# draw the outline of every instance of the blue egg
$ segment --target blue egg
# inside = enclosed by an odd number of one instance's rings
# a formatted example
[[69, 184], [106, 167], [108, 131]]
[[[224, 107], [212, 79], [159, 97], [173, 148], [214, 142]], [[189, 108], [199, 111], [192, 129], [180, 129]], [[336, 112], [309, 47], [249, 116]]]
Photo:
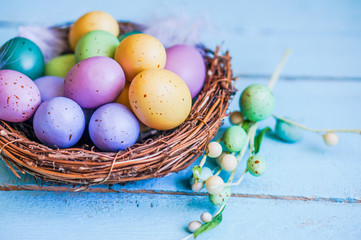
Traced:
[[118, 151], [123, 150], [131, 146], [135, 143], [138, 138], [140, 130], [138, 120], [131, 111], [131, 110], [124, 105], [117, 103], [109, 103], [98, 108], [93, 114], [90, 120], [89, 125], [89, 134], [94, 144], [100, 149], [104, 151]]
[[73, 100], [63, 97], [57, 97], [42, 103], [37, 110], [34, 116], [33, 125], [35, 134], [41, 142], [53, 148], [68, 148], [76, 144], [81, 138], [85, 128], [85, 117], [82, 108]]
[[293, 143], [300, 141], [302, 138], [302, 131], [298, 128], [282, 120], [278, 119], [277, 120], [275, 130], [276, 136], [280, 139], [286, 142]]
[[37, 85], [37, 86], [40, 92], [41, 99], [42, 101], [46, 101], [56, 97], [63, 97], [64, 95], [64, 78], [63, 78], [56, 76], [46, 76], [38, 78], [33, 82]]

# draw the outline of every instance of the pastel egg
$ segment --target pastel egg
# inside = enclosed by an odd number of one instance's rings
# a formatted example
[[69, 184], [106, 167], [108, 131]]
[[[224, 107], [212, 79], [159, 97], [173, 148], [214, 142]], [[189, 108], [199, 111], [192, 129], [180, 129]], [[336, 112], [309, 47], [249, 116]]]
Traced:
[[60, 77], [65, 78], [67, 74], [70, 70], [75, 64], [75, 55], [73, 54], [65, 54], [54, 58], [45, 64], [45, 68], [44, 75], [51, 76], [56, 76]]
[[64, 79], [60, 77], [54, 76], [45, 76], [34, 80], [34, 81], [40, 92], [41, 99], [42, 101], [46, 101], [56, 97], [60, 97], [64, 96]]
[[128, 32], [121, 34], [118, 38], [120, 42], [126, 38], [127, 37], [135, 34], [139, 34], [143, 32], [137, 31], [136, 30], [134, 31]]
[[75, 56], [76, 62], [78, 62], [91, 57], [98, 56], [104, 56], [112, 58], [114, 57], [114, 53], [116, 49], [119, 44], [119, 39], [112, 34], [108, 32], [100, 30], [89, 32], [82, 36], [78, 42], [76, 46], [75, 52]]
[[247, 134], [245, 130], [240, 126], [230, 126], [224, 133], [222, 138], [225, 148], [230, 152], [238, 152], [242, 150], [245, 145], [247, 141]]
[[83, 111], [77, 103], [70, 99], [63, 97], [57, 97], [42, 103], [39, 107], [34, 116], [33, 125], [36, 137], [43, 143], [53, 148], [67, 148], [73, 146], [80, 140], [85, 128], [85, 119]]
[[231, 196], [231, 190], [229, 186], [228, 186], [224, 188], [223, 191], [217, 194], [210, 194], [209, 197], [210, 202], [214, 205], [220, 205], [225, 203]]
[[0, 49], [0, 63], [1, 69], [8, 69], [17, 71], [26, 75], [31, 79], [35, 79], [43, 75], [44, 71], [44, 57], [39, 47], [35, 43], [30, 40], [26, 38], [20, 37], [15, 37], [6, 42]]
[[277, 119], [275, 129], [275, 133], [278, 138], [286, 142], [293, 143], [297, 142], [301, 140], [303, 135], [301, 130], [295, 126], [288, 123], [280, 119]]
[[82, 108], [95, 108], [107, 103], [113, 102], [120, 94], [124, 87], [125, 83], [125, 78], [124, 73], [121, 67], [117, 62], [110, 58], [101, 56], [97, 56], [86, 59], [76, 64], [69, 72], [65, 79], [64, 88], [64, 96], [72, 99], [78, 103]]
[[206, 73], [206, 69], [203, 57], [196, 48], [188, 45], [180, 44], [182, 45], [176, 45], [167, 49], [166, 52], [166, 62], [165, 69], [169, 70], [175, 73], [183, 79], [187, 85], [191, 93], [192, 99], [200, 92], [204, 85]]
[[122, 104], [126, 106], [130, 109], [131, 109], [131, 107], [129, 101], [129, 91], [130, 83], [128, 82], [126, 82], [124, 87], [121, 93], [114, 102]]
[[125, 73], [127, 81], [131, 82], [136, 75], [141, 72], [145, 70], [152, 69], [163, 69], [165, 65], [166, 59], [166, 54], [165, 49], [159, 40], [149, 35], [145, 34], [135, 34], [125, 38], [119, 45], [116, 50], [114, 58], [122, 67]]
[[180, 77], [170, 71], [163, 69], [152, 69], [141, 72], [137, 75], [132, 82], [129, 89], [129, 100], [133, 111], [141, 122], [150, 127], [161, 130], [166, 130], [174, 128], [184, 122], [190, 112], [192, 104], [191, 96], [188, 87]]
[[94, 144], [100, 149], [104, 151], [115, 151], [115, 152], [126, 149], [128, 147], [132, 146], [136, 141], [139, 135], [139, 126], [137, 118], [134, 115], [127, 107], [121, 104], [115, 103], [109, 103], [98, 108], [93, 114], [90, 120], [89, 125], [89, 134]]
[[32, 117], [40, 103], [41, 103], [41, 99], [39, 90], [33, 81], [25, 75], [19, 72], [12, 70], [0, 70], [0, 119], [11, 122], [22, 122], [27, 120]]
[[117, 37], [119, 34], [119, 26], [117, 21], [109, 14], [105, 12], [99, 11], [94, 11], [86, 14], [79, 18], [71, 27], [69, 33], [69, 43], [72, 50], [75, 50], [77, 43], [82, 36], [89, 32], [96, 30], [101, 30], [106, 31], [112, 34]]

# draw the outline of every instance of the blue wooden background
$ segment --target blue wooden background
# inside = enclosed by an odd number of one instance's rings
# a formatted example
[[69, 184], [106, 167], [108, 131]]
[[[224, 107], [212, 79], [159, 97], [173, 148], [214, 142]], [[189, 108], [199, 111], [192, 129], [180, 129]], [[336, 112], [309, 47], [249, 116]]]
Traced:
[[[241, 76], [236, 88], [241, 89], [252, 83], [265, 83], [287, 47], [292, 47], [293, 53], [274, 91], [276, 98], [276, 114], [288, 116], [311, 127], [320, 128], [361, 128], [361, 1], [355, 0], [336, 1], [326, 0], [269, 1], [265, 0], [247, 1], [148, 1], [144, 0], [132, 1], [1, 1], [0, 14], [0, 45], [17, 34], [17, 27], [29, 24], [47, 26], [75, 20], [84, 13], [93, 10], [107, 11], [117, 19], [133, 21], [144, 24], [171, 16], [182, 18], [202, 19], [201, 42], [212, 48], [221, 43], [224, 49], [229, 49], [233, 59], [232, 63], [235, 74]], [[286, 144], [269, 137], [264, 140], [261, 151], [267, 162], [267, 172], [261, 178], [255, 178], [248, 174], [241, 185], [231, 189], [236, 195], [230, 199], [224, 214], [224, 220], [217, 229], [203, 235], [198, 239], [361, 239], [361, 135], [340, 134], [340, 143], [334, 147], [327, 147], [318, 134], [306, 133], [303, 139], [299, 144]], [[187, 183], [192, 171], [188, 169], [161, 179], [148, 180], [114, 187], [120, 193], [77, 193], [26, 191], [0, 191], [0, 240], [40, 239], [181, 239], [188, 234], [185, 229], [190, 221], [199, 219], [200, 214], [205, 211], [215, 212], [216, 208], [209, 204], [206, 194], [192, 194]], [[16, 179], [0, 160], [0, 185], [9, 183], [18, 185], [35, 184], [31, 177], [25, 176], [20, 180]], [[230, 110], [238, 109], [239, 92], [230, 106]], [[267, 119], [260, 126], [274, 126], [274, 119]], [[230, 125], [227, 118], [223, 129]]]

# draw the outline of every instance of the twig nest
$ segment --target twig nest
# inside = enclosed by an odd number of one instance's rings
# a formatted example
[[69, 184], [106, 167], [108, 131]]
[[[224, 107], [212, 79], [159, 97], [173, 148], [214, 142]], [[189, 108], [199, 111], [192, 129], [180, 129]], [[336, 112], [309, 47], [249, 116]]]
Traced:
[[230, 122], [234, 125], [238, 125], [243, 123], [244, 122], [244, 118], [243, 114], [239, 111], [234, 111], [230, 116]]
[[258, 177], [259, 176], [263, 175], [266, 169], [266, 165], [265, 161], [263, 157], [259, 155], [252, 155], [247, 161], [247, 171], [254, 176]]
[[242, 149], [245, 145], [247, 141], [247, 134], [243, 128], [239, 126], [233, 126], [231, 127], [230, 127], [224, 132], [223, 137], [223, 142], [226, 148], [229, 152], [237, 152], [242, 150]]
[[210, 142], [207, 147], [207, 152], [208, 156], [212, 158], [215, 158], [219, 157], [222, 153], [222, 147], [220, 143], [216, 142]]
[[230, 198], [231, 194], [231, 188], [229, 187], [225, 187], [222, 191], [216, 194], [211, 194], [209, 195], [209, 199], [213, 205], [220, 205], [224, 203]]
[[272, 113], [274, 109], [275, 105], [275, 100], [273, 94], [270, 89], [266, 86], [259, 84], [255, 84], [249, 86], [242, 92], [240, 100], [240, 105], [242, 114], [249, 120], [255, 122], [263, 120], [269, 117]]
[[204, 212], [201, 216], [201, 221], [204, 221], [202, 222], [207, 223], [211, 221], [213, 217], [212, 216], [209, 212]]
[[236, 169], [237, 167], [238, 162], [235, 156], [231, 154], [226, 154], [221, 158], [220, 165], [223, 170], [231, 172], [232, 171]]
[[275, 132], [278, 138], [286, 142], [293, 143], [300, 141], [302, 138], [302, 132], [300, 129], [295, 126], [288, 123], [280, 119], [277, 119], [276, 125], [275, 128]]
[[334, 146], [337, 145], [338, 141], [338, 135], [336, 133], [332, 132], [329, 132], [325, 134], [324, 133], [323, 138], [325, 143], [330, 146]]
[[222, 178], [218, 176], [215, 175], [207, 179], [207, 181], [205, 183], [206, 188], [208, 193], [211, 194], [217, 194], [223, 191], [224, 187], [224, 182]]
[[202, 223], [198, 221], [194, 221], [190, 222], [188, 226], [188, 230], [193, 233], [194, 232], [198, 230], [202, 225]]

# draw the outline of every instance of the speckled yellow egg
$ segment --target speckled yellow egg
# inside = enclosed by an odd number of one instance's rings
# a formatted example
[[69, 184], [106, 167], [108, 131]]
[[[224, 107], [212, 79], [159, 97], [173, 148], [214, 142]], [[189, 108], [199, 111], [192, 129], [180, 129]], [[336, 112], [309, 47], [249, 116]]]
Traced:
[[71, 26], [69, 34], [69, 43], [73, 51], [74, 51], [77, 43], [83, 35], [89, 32], [96, 30], [101, 30], [109, 32], [118, 38], [119, 32], [119, 26], [117, 21], [109, 14], [105, 12], [99, 11], [93, 11], [86, 14], [81, 17]]
[[126, 82], [124, 87], [121, 93], [117, 98], [115, 101], [117, 103], [123, 104], [124, 105], [131, 109], [131, 107], [129, 101], [129, 88], [130, 84], [127, 82]]
[[145, 34], [135, 34], [125, 38], [118, 46], [115, 52], [114, 58], [122, 67], [125, 73], [127, 81], [131, 82], [136, 75], [141, 72], [145, 70], [152, 69], [163, 69], [165, 65], [166, 61], [166, 52], [164, 47], [159, 40], [149, 35]]
[[192, 100], [190, 92], [184, 81], [178, 76], [176, 74], [164, 69], [152, 69], [150, 70], [146, 70], [140, 73], [135, 77], [130, 85], [129, 92], [129, 99], [131, 107], [133, 111], [141, 122], [150, 127], [155, 129], [164, 130], [175, 128], [185, 121], [190, 112], [192, 104]]

